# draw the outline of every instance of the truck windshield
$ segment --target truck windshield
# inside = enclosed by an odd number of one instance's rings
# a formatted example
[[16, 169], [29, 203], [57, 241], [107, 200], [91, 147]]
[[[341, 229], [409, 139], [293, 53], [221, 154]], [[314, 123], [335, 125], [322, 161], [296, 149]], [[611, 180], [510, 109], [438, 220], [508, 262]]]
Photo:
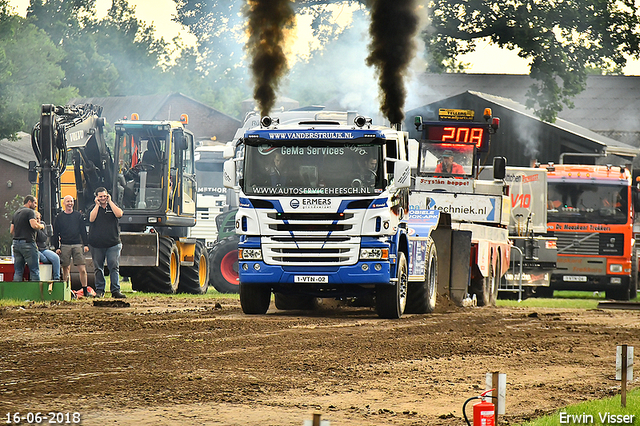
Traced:
[[385, 181], [381, 144], [337, 145], [315, 145], [277, 146], [266, 145], [254, 146], [246, 146], [244, 161], [244, 171], [243, 190], [246, 195], [316, 195], [353, 196], [382, 193]]
[[437, 143], [425, 141], [420, 142], [419, 159], [419, 173], [425, 175], [435, 174], [447, 176], [450, 175], [469, 175], [473, 174], [474, 145], [470, 144]]
[[195, 154], [195, 160], [196, 178], [198, 186], [198, 194], [218, 196], [226, 194], [226, 189], [223, 185], [223, 169], [224, 159], [222, 150], [210, 151], [203, 148], [197, 148]]
[[627, 224], [629, 214], [628, 193], [629, 187], [616, 184], [596, 184], [580, 182], [549, 182], [547, 207], [548, 215], [548, 222], [581, 223]]

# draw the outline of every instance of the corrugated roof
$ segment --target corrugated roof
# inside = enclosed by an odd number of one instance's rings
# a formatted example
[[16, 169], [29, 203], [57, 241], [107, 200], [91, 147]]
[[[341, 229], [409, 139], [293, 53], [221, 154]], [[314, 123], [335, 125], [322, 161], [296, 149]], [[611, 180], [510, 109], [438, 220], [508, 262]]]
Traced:
[[[597, 132], [640, 132], [640, 119], [637, 113], [640, 103], [640, 76], [593, 75], [587, 77], [587, 88], [573, 99], [575, 107], [571, 109], [567, 107], [559, 114], [560, 118]], [[524, 105], [527, 99], [526, 92], [535, 81], [528, 75], [447, 73], [439, 74], [423, 73], [418, 76], [419, 90], [413, 89], [407, 102], [407, 109], [411, 109], [459, 94], [469, 90], [495, 95], [513, 100]]]
[[624, 143], [601, 135], [586, 128], [563, 119], [557, 119], [555, 123], [547, 123], [540, 120], [534, 115], [532, 110], [527, 108], [523, 105], [510, 99], [484, 93], [472, 91], [467, 92], [471, 94], [492, 102], [539, 121], [543, 125], [549, 126], [572, 134], [578, 136], [583, 139], [601, 146], [609, 154], [634, 157], [640, 154], [640, 148], [635, 147]]
[[24, 132], [18, 132], [18, 141], [12, 141], [5, 139], [0, 140], [0, 159], [25, 168], [28, 168], [28, 161], [36, 161], [36, 158], [31, 145], [31, 135]]

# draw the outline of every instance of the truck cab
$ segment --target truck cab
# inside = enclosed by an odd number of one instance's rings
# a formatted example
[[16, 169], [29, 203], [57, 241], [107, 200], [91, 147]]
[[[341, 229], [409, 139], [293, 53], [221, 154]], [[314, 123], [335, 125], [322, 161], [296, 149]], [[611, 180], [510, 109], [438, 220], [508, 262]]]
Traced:
[[276, 307], [306, 306], [314, 298], [344, 298], [375, 295], [379, 316], [393, 318], [401, 317], [406, 304], [408, 246], [404, 218], [408, 211], [408, 190], [410, 175], [405, 134], [395, 129], [372, 125], [370, 119], [358, 116], [352, 125], [347, 124], [348, 113], [331, 113], [326, 119], [302, 120], [282, 125], [268, 117], [262, 119], [261, 126], [247, 130], [239, 141], [241, 155], [225, 163], [225, 185], [234, 188], [239, 194], [239, 209], [236, 215], [236, 233], [240, 234], [239, 253], [240, 298], [243, 311], [250, 314], [261, 314], [268, 310], [271, 291], [276, 294]]

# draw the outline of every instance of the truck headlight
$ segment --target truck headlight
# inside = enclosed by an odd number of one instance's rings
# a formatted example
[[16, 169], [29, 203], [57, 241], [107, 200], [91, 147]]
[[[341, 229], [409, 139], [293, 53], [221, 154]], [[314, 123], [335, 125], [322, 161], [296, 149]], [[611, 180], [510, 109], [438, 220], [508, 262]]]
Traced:
[[381, 259], [386, 260], [388, 259], [389, 251], [387, 248], [361, 248], [360, 253], [360, 260], [376, 260]]
[[610, 272], [615, 273], [619, 273], [623, 272], [623, 266], [619, 264], [611, 264], [609, 267]]
[[239, 259], [244, 260], [261, 260], [262, 256], [261, 249], [246, 248], [244, 249], [239, 249]]

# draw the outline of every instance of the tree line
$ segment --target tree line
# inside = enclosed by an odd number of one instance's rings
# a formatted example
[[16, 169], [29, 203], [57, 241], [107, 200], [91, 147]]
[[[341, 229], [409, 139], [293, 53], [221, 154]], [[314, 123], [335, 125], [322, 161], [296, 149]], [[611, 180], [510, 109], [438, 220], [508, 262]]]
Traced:
[[[197, 39], [196, 45], [188, 46], [178, 38], [169, 41], [156, 37], [155, 28], [140, 21], [127, 0], [113, 0], [106, 17], [98, 19], [94, 0], [31, 0], [25, 18], [14, 13], [7, 0], [0, 0], [0, 138], [15, 137], [17, 131], [29, 131], [38, 118], [42, 103], [64, 104], [74, 97], [99, 97], [180, 92], [240, 119], [242, 100], [251, 97], [250, 77], [247, 69], [244, 2], [232, 0], [176, 0], [177, 14], [173, 19], [187, 28]], [[628, 58], [640, 57], [640, 19], [634, 0], [516, 0], [508, 2], [489, 0], [430, 0], [419, 6], [422, 16], [420, 35], [425, 47], [419, 54], [426, 62], [424, 72], [463, 72], [469, 66], [458, 60], [461, 54], [474, 50], [478, 41], [487, 38], [501, 47], [515, 50], [530, 63], [530, 74], [535, 79], [529, 90], [527, 104], [544, 120], [553, 121], [564, 107], [572, 107], [571, 98], [584, 89], [588, 73], [620, 73]], [[299, 0], [292, 4], [297, 16], [310, 15], [315, 41], [310, 57], [301, 59], [288, 69], [287, 79], [282, 89], [284, 95], [299, 100], [301, 104], [318, 104], [339, 96], [344, 88], [340, 80], [350, 78], [338, 67], [352, 56], [344, 47], [367, 50], [367, 40], [354, 29], [369, 18], [366, 0]], [[337, 24], [336, 16], [343, 12], [341, 8], [352, 10], [354, 20], [346, 29]]]

